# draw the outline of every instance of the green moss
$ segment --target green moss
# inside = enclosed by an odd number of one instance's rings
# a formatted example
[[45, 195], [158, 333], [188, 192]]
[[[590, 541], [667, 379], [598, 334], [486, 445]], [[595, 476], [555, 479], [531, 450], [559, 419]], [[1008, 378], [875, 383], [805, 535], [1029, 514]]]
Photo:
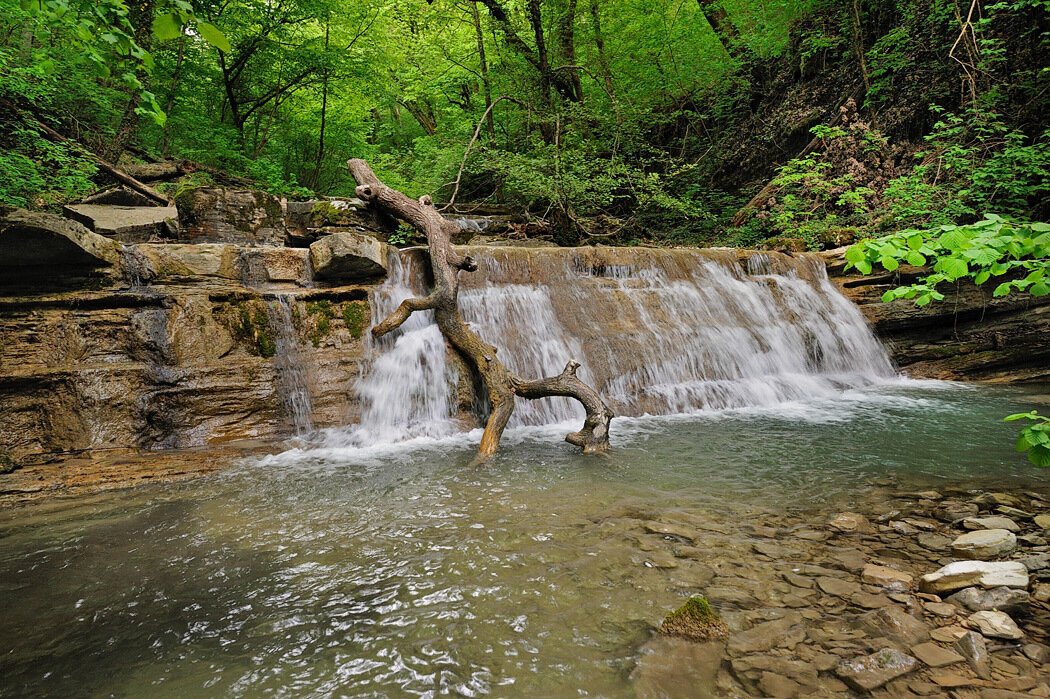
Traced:
[[728, 637], [728, 627], [718, 616], [703, 597], [696, 596], [690, 598], [686, 603], [666, 617], [660, 628], [660, 632], [667, 635], [681, 637], [695, 641], [704, 641], [724, 639]]
[[276, 346], [269, 327], [268, 317], [264, 307], [257, 303], [242, 303], [237, 306], [236, 322], [232, 329], [235, 340], [251, 345], [258, 354], [265, 358], [273, 357], [276, 352]]
[[344, 304], [342, 311], [343, 318], [348, 331], [355, 339], [361, 337], [369, 321], [369, 313], [367, 305], [362, 301], [355, 301]]
[[307, 316], [311, 319], [313, 328], [309, 334], [308, 338], [315, 348], [320, 346], [321, 341], [331, 332], [331, 321], [335, 316], [335, 312], [330, 301], [325, 299], [319, 301], [307, 303], [306, 308]]

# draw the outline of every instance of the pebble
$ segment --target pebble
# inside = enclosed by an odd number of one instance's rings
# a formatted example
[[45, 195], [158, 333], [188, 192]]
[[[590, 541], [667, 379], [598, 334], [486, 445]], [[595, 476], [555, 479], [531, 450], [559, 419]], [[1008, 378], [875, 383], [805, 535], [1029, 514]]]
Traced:
[[1009, 616], [1003, 612], [993, 611], [980, 611], [971, 615], [967, 621], [976, 628], [986, 637], [1010, 640], [1016, 640], [1022, 637], [1023, 633]]

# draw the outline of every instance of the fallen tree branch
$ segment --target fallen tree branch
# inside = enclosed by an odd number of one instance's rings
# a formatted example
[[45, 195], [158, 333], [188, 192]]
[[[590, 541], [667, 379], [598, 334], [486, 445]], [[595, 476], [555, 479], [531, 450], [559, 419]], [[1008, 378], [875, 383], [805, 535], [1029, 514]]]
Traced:
[[372, 335], [380, 337], [398, 328], [416, 311], [433, 309], [438, 327], [450, 344], [459, 351], [484, 382], [492, 410], [478, 448], [478, 460], [483, 460], [497, 451], [501, 436], [514, 410], [514, 396], [533, 399], [551, 396], [574, 397], [586, 410], [585, 424], [580, 431], [567, 435], [566, 440], [588, 452], [602, 451], [608, 447], [609, 427], [613, 414], [597, 392], [576, 376], [579, 363], [571, 359], [560, 375], [533, 381], [525, 380], [511, 373], [497, 358], [497, 349], [483, 341], [464, 322], [458, 310], [458, 271], [474, 271], [478, 268], [472, 257], [460, 255], [451, 248], [451, 236], [458, 230], [455, 224], [443, 218], [434, 207], [429, 195], [414, 200], [382, 183], [364, 160], [351, 158], [346, 165], [357, 182], [356, 194], [360, 199], [413, 226], [425, 236], [429, 244], [429, 258], [434, 280], [434, 289], [426, 298], [408, 298], [388, 317], [372, 328]]
[[119, 182], [140, 193], [163, 206], [170, 206], [172, 203], [171, 199], [118, 169], [82, 145], [62, 135], [42, 122], [34, 116], [28, 114], [9, 101], [0, 98], [0, 105], [22, 115], [31, 121], [51, 139], [75, 148], [94, 162], [100, 168]]

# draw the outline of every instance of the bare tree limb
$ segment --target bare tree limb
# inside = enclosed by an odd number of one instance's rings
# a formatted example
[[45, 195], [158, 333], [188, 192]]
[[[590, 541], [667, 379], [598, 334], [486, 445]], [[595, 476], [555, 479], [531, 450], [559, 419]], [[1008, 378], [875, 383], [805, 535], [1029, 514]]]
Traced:
[[484, 460], [495, 452], [514, 409], [514, 395], [534, 399], [550, 396], [566, 396], [576, 399], [584, 406], [587, 416], [582, 430], [567, 435], [566, 440], [590, 453], [608, 449], [609, 427], [613, 414], [597, 392], [576, 376], [579, 363], [572, 359], [558, 376], [532, 381], [525, 380], [511, 373], [497, 358], [497, 349], [485, 342], [466, 325], [458, 311], [458, 272], [478, 269], [473, 260], [452, 250], [450, 236], [458, 230], [455, 224], [443, 218], [434, 208], [430, 197], [425, 196], [416, 201], [382, 183], [364, 160], [352, 159], [346, 164], [358, 184], [356, 194], [360, 199], [408, 223], [425, 235], [429, 244], [429, 259], [434, 281], [434, 289], [425, 299], [414, 298], [405, 300], [395, 312], [372, 329], [373, 336], [379, 337], [399, 327], [417, 310], [434, 310], [437, 325], [448, 342], [459, 351], [484, 382], [492, 409], [479, 446], [477, 460]]

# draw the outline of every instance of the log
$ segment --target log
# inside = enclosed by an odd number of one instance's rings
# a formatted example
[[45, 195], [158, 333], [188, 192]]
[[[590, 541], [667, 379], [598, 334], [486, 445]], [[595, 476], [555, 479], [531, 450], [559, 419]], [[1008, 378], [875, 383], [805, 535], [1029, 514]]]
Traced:
[[0, 98], [0, 105], [22, 115], [31, 121], [51, 139], [77, 148], [83, 154], [95, 162], [97, 166], [118, 181], [163, 206], [168, 206], [173, 203], [169, 198], [118, 169], [80, 144], [65, 137], [36, 118], [26, 113], [8, 100]]
[[356, 194], [362, 201], [410, 224], [426, 237], [429, 244], [429, 259], [434, 281], [433, 290], [425, 298], [407, 298], [391, 315], [372, 328], [373, 336], [380, 337], [399, 328], [415, 311], [434, 310], [436, 322], [444, 337], [466, 360], [482, 379], [486, 388], [491, 409], [478, 450], [478, 459], [483, 460], [495, 453], [504, 430], [513, 412], [515, 395], [531, 400], [555, 395], [574, 398], [584, 406], [587, 416], [582, 430], [566, 435], [566, 440], [589, 453], [608, 449], [609, 426], [614, 414], [596, 391], [577, 377], [578, 362], [571, 359], [562, 372], [556, 376], [530, 381], [514, 375], [497, 359], [497, 348], [485, 342], [466, 325], [458, 310], [459, 271], [476, 271], [477, 265], [471, 257], [460, 255], [451, 248], [451, 237], [459, 228], [436, 211], [429, 195], [414, 200], [382, 183], [363, 159], [351, 159], [346, 163], [357, 184]]

